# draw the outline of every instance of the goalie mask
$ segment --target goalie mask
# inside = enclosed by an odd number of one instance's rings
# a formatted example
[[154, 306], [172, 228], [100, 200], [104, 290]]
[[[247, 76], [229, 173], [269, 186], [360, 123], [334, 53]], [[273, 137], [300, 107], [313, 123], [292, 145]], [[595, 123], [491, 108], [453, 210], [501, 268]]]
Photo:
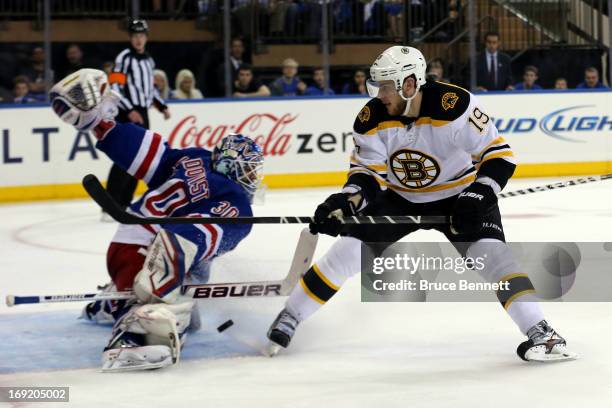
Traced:
[[212, 154], [213, 165], [213, 169], [218, 172], [225, 175], [239, 184], [244, 188], [252, 201], [254, 195], [261, 183], [263, 176], [263, 152], [260, 146], [250, 138], [239, 134], [230, 134], [222, 139], [215, 147]]
[[[390, 92], [397, 92], [402, 98], [408, 102], [406, 109], [407, 112], [410, 106], [410, 101], [418, 94], [420, 86], [426, 84], [426, 62], [422, 53], [417, 48], [402, 46], [392, 46], [387, 49], [381, 54], [377, 58], [370, 68], [370, 78], [366, 83], [369, 96], [374, 98]], [[416, 82], [416, 90], [413, 96], [407, 97], [404, 95], [402, 90], [405, 79], [413, 75]], [[381, 81], [393, 81], [393, 83], [381, 85]]]

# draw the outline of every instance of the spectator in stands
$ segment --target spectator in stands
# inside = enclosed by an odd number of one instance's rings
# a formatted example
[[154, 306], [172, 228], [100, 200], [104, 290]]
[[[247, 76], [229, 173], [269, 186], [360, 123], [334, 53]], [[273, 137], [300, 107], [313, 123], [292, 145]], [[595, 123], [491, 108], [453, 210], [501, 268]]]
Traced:
[[501, 43], [499, 33], [495, 32], [488, 32], [485, 36], [485, 50], [478, 55], [476, 65], [477, 89], [483, 91], [491, 91], [511, 89], [512, 79], [511, 61], [509, 56], [499, 50]]
[[39, 101], [34, 98], [30, 96], [30, 86], [28, 78], [24, 75], [20, 75], [15, 78], [13, 82], [14, 83], [13, 94], [13, 103], [20, 104], [35, 103]]
[[157, 69], [154, 72], [154, 85], [157, 91], [160, 95], [163, 100], [169, 99], [171, 91], [166, 73], [163, 70]]
[[12, 103], [14, 98], [12, 92], [1, 86], [0, 87], [0, 103]]
[[325, 85], [326, 81], [324, 68], [318, 67], [313, 70], [313, 85], [307, 87], [303, 94], [312, 96], [319, 95], [333, 95], [336, 93], [329, 87], [326, 92]]
[[532, 90], [541, 90], [542, 88], [541, 86], [535, 83], [538, 78], [538, 68], [532, 65], [529, 65], [524, 68], [523, 81], [516, 84], [512, 87], [516, 90], [525, 90], [523, 91]]
[[44, 49], [41, 47], [36, 47], [32, 50], [32, 54], [30, 60], [30, 64], [23, 69], [21, 73], [27, 77], [29, 81], [30, 96], [41, 101], [45, 99], [46, 82], [45, 81], [45, 58]]
[[[206, 63], [207, 67], [205, 75], [199, 77], [203, 87], [207, 92], [207, 96], [225, 96], [225, 69], [224, 54], [222, 49], [213, 51], [210, 60]], [[248, 62], [246, 52], [244, 41], [239, 37], [233, 37], [230, 43], [230, 56], [231, 84], [236, 79], [239, 67], [243, 64]]]
[[[167, 15], [172, 15], [174, 18], [176, 15], [176, 0], [166, 0], [165, 2], [166, 4]], [[152, 2], [153, 8], [153, 12], [157, 13], [161, 13], [163, 12], [162, 7], [162, 0], [153, 0]]]
[[235, 79], [238, 73], [239, 67], [245, 63], [244, 59], [245, 49], [243, 39], [236, 37], [231, 40], [230, 53], [230, 60], [232, 67], [232, 79]]
[[273, 81], [270, 85], [270, 89], [273, 95], [278, 96], [293, 96], [303, 94], [307, 86], [297, 75], [299, 66], [296, 60], [292, 58], [286, 58], [282, 64], [282, 76]]
[[260, 81], [254, 77], [252, 69], [250, 65], [244, 64], [239, 69], [237, 78], [233, 84], [233, 96], [241, 98], [244, 97], [257, 97], [270, 96], [271, 94], [269, 88]]
[[83, 54], [82, 50], [78, 44], [73, 43], [69, 45], [66, 49], [66, 60], [61, 76], [62, 78], [81, 69], [86, 67], [83, 61]]
[[270, 0], [268, 8], [269, 20], [269, 31], [271, 36], [281, 37], [285, 35], [294, 35], [296, 30], [297, 25], [298, 5], [294, 2], [290, 0]]
[[232, 5], [232, 18], [233, 20], [232, 29], [237, 31], [238, 34], [248, 39], [251, 37], [253, 31], [254, 17], [253, 19], [254, 12], [254, 8], [259, 6], [256, 3], [250, 0], [234, 0], [230, 2]]
[[335, 0], [331, 2], [332, 4], [332, 12], [334, 20], [334, 30], [339, 33], [351, 34], [351, 30], [354, 29], [353, 16], [353, 9], [356, 2], [349, 0]]
[[111, 61], [107, 61], [102, 64], [102, 70], [108, 75], [110, 75], [112, 72], [114, 67], [114, 63]]
[[587, 67], [584, 72], [584, 81], [577, 85], [576, 89], [599, 89], [608, 88], [600, 81], [599, 76], [598, 68], [593, 67]]
[[178, 72], [175, 81], [175, 89], [172, 93], [171, 99], [202, 99], [203, 97], [202, 93], [196, 88], [196, 84], [194, 75], [191, 71], [187, 69], [183, 69]]
[[568, 89], [567, 80], [565, 79], [566, 78], [560, 77], [555, 80], [554, 87], [555, 90], [566, 90]]
[[388, 0], [384, 2], [384, 9], [386, 13], [388, 25], [387, 32], [387, 36], [391, 38], [395, 42], [399, 42], [403, 41], [403, 30], [404, 26], [403, 21], [403, 0]]
[[310, 37], [319, 38], [321, 34], [322, 8], [322, 0], [305, 0], [300, 2], [299, 1], [300, 11], [300, 19], [305, 23], [304, 32], [305, 36]]
[[464, 4], [463, 3], [467, 0], [448, 0], [448, 21], [443, 27], [443, 31], [446, 35], [442, 37], [448, 39], [453, 38], [460, 32], [462, 28], [461, 13], [464, 8]]
[[213, 17], [217, 16], [220, 12], [219, 5], [217, 1], [211, 0], [198, 0], [197, 3], [198, 17], [198, 21], [202, 22], [206, 22], [209, 18], [209, 17]]
[[444, 77], [444, 69], [443, 62], [440, 58], [436, 58], [430, 62], [427, 66], [427, 80], [444, 82], [446, 83], [450, 83], [450, 80]]
[[354, 73], [353, 80], [345, 84], [342, 89], [342, 94], [358, 94], [365, 95], [367, 94], [366, 83], [366, 71], [363, 69], [357, 69]]

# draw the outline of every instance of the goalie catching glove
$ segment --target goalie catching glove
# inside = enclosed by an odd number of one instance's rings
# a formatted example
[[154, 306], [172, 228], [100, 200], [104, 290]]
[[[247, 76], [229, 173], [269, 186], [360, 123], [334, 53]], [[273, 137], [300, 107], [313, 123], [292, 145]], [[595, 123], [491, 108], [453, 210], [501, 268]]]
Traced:
[[112, 120], [118, 113], [117, 105], [119, 101], [119, 95], [111, 89], [108, 83], [106, 74], [102, 71], [93, 69], [81, 69], [76, 72], [67, 76], [52, 87], [49, 95], [53, 111], [65, 122], [82, 131], [90, 131], [99, 124], [101, 120]]

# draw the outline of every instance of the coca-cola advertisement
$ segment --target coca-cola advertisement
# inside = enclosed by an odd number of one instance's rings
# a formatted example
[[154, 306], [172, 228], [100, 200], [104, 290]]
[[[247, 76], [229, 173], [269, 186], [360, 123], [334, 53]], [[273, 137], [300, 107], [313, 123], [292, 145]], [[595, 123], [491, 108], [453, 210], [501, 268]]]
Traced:
[[347, 171], [350, 153], [353, 148], [352, 127], [355, 116], [367, 100], [363, 98], [336, 99], [248, 101], [243, 102], [179, 103], [171, 104], [172, 118], [165, 122], [160, 114], [152, 114], [152, 126], [166, 138], [172, 148], [198, 147], [212, 149], [226, 134], [239, 133], [250, 137], [262, 146], [266, 158], [265, 171], [266, 175], [283, 174], [336, 172]]
[[225, 135], [232, 133], [246, 134], [262, 146], [265, 156], [278, 156], [286, 154], [289, 150], [291, 139], [291, 132], [285, 128], [297, 119], [298, 114], [285, 113], [278, 115], [271, 113], [253, 113], [236, 124], [199, 124], [197, 115], [188, 115], [181, 118], [167, 136], [168, 142], [174, 148], [201, 147], [211, 150]]
[[[198, 147], [211, 150], [225, 135], [239, 133], [250, 137], [260, 144], [265, 154], [264, 181], [269, 187], [295, 187], [340, 184], [345, 177], [353, 145], [352, 126], [355, 115], [366, 101], [363, 97], [362, 98], [322, 99], [250, 101], [169, 102], [171, 117], [167, 121], [154, 109], [150, 110], [151, 129], [160, 135], [173, 148]], [[80, 185], [81, 178], [90, 172], [104, 181], [107, 177], [111, 162], [103, 153], [95, 148], [97, 140], [91, 133], [77, 131], [57, 118], [48, 106], [12, 106], [0, 108], [0, 201], [34, 198], [79, 197], [86, 195]]]

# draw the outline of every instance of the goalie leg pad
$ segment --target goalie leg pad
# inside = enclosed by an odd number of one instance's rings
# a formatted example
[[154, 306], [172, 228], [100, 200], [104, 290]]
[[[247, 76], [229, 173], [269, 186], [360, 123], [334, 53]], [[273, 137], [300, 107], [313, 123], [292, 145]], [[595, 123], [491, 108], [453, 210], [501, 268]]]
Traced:
[[197, 246], [193, 243], [182, 237], [162, 228], [150, 246], [142, 269], [136, 276], [133, 289], [139, 300], [144, 303], [161, 302], [172, 304], [177, 302], [180, 295], [180, 288], [187, 272], [192, 265], [197, 252]]
[[179, 363], [181, 348], [185, 338], [184, 333], [190, 324], [192, 311], [196, 302], [190, 301], [173, 305], [163, 304], [134, 305], [116, 324], [110, 341], [102, 356], [102, 370], [106, 372], [113, 371], [142, 370], [157, 368]]

